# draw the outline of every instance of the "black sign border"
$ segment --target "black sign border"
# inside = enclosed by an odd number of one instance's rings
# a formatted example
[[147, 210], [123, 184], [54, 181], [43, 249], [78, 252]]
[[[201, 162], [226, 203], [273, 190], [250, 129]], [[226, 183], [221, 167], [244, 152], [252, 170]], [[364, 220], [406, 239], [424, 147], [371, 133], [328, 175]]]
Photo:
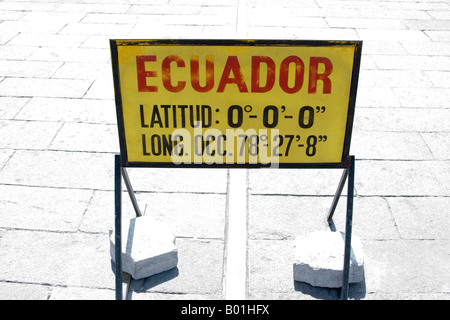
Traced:
[[122, 100], [120, 85], [118, 54], [118, 46], [124, 45], [129, 46], [155, 45], [162, 46], [175, 46], [179, 45], [202, 46], [277, 46], [281, 47], [286, 46], [310, 46], [314, 47], [333, 46], [350, 46], [355, 47], [352, 75], [347, 118], [345, 137], [341, 162], [334, 163], [278, 163], [276, 168], [347, 168], [349, 163], [349, 155], [355, 108], [357, 90], [361, 59], [362, 45], [362, 41], [307, 40], [232, 40], [180, 39], [138, 40], [130, 40], [110, 39], [110, 46], [115, 98], [121, 160], [121, 167], [175, 168], [269, 168], [274, 164], [251, 164], [247, 163], [243, 164], [209, 164], [203, 163], [199, 164], [193, 163], [187, 164], [185, 163], [177, 164], [166, 162], [132, 162], [128, 161], [124, 127]]

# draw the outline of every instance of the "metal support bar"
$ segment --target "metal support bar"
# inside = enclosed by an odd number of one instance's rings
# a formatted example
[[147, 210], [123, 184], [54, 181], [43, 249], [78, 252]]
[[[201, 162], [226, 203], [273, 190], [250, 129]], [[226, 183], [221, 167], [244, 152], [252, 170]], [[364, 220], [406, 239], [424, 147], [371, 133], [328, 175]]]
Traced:
[[355, 157], [350, 155], [350, 160], [348, 170], [348, 182], [347, 205], [346, 219], [345, 240], [344, 263], [342, 284], [341, 299], [346, 300], [348, 299], [349, 283], [350, 266], [351, 244], [352, 223], [353, 215], [353, 208], [354, 186], [354, 177]]
[[122, 171], [122, 175], [127, 189], [129, 195], [133, 206], [137, 217], [143, 216], [142, 215], [137, 202], [134, 191], [131, 184], [128, 174], [125, 167], [123, 167], [121, 171]]
[[122, 204], [122, 193], [121, 168], [120, 155], [115, 155], [115, 274], [116, 296], [116, 300], [123, 300], [122, 277], [122, 264], [121, 247], [122, 249], [121, 240], [121, 226]]
[[327, 220], [328, 223], [330, 224], [336, 208], [340, 197], [344, 186], [348, 176], [349, 169], [347, 168], [345, 168], [342, 174], [341, 179], [340, 181], [331, 206]]
[[125, 272], [122, 273], [123, 281], [127, 282], [126, 283], [126, 287], [125, 298], [124, 300], [131, 300], [131, 296], [130, 287], [132, 279], [131, 275]]

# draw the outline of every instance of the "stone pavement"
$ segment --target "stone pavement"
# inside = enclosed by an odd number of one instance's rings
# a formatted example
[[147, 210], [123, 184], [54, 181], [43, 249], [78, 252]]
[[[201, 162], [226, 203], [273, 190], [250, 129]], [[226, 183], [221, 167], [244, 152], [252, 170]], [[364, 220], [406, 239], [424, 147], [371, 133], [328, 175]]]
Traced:
[[[356, 156], [356, 189], [353, 232], [362, 239], [365, 256], [365, 281], [350, 286], [350, 299], [450, 299], [450, 107], [450, 0], [284, 0], [280, 1], [258, 0], [37, 0], [3, 1], [0, 5], [0, 299], [115, 299], [114, 275], [109, 252], [108, 231], [113, 225], [113, 164], [118, 145], [109, 45], [109, 39], [160, 38], [364, 40], [351, 153]], [[130, 284], [129, 299], [215, 299], [236, 298], [226, 290], [230, 276], [229, 242], [235, 236], [230, 232], [229, 187], [234, 171], [214, 169], [129, 169], [141, 209], [170, 224], [176, 237], [179, 254], [179, 268]], [[326, 229], [325, 218], [340, 178], [341, 170], [244, 170], [246, 196], [242, 197], [245, 209], [244, 274], [236, 285], [241, 285], [239, 299], [337, 299], [340, 290], [319, 288], [293, 281], [293, 242], [296, 235]], [[335, 217], [337, 229], [344, 232], [345, 197], [339, 204]], [[124, 193], [124, 221], [133, 216], [131, 204]]]

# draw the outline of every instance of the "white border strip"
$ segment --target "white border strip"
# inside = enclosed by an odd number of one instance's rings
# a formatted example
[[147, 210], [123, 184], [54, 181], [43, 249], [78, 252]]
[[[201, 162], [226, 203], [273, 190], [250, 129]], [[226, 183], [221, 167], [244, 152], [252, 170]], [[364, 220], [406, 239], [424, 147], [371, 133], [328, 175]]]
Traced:
[[247, 296], [247, 177], [248, 169], [229, 169], [228, 174], [228, 195], [227, 218], [227, 225], [225, 239], [226, 243], [225, 258], [225, 268], [224, 291], [226, 300], [244, 300]]

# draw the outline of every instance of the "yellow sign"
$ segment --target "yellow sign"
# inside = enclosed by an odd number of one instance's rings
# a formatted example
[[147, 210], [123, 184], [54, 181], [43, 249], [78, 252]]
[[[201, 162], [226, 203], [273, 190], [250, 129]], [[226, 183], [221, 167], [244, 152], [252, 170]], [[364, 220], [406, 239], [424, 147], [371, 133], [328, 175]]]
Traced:
[[126, 163], [140, 166], [208, 165], [221, 166], [296, 166], [304, 164], [325, 164], [342, 163], [347, 155], [349, 148], [361, 48], [361, 42], [289, 41], [246, 41], [240, 40], [219, 41], [197, 40], [111, 40], [111, 46], [121, 151]]

